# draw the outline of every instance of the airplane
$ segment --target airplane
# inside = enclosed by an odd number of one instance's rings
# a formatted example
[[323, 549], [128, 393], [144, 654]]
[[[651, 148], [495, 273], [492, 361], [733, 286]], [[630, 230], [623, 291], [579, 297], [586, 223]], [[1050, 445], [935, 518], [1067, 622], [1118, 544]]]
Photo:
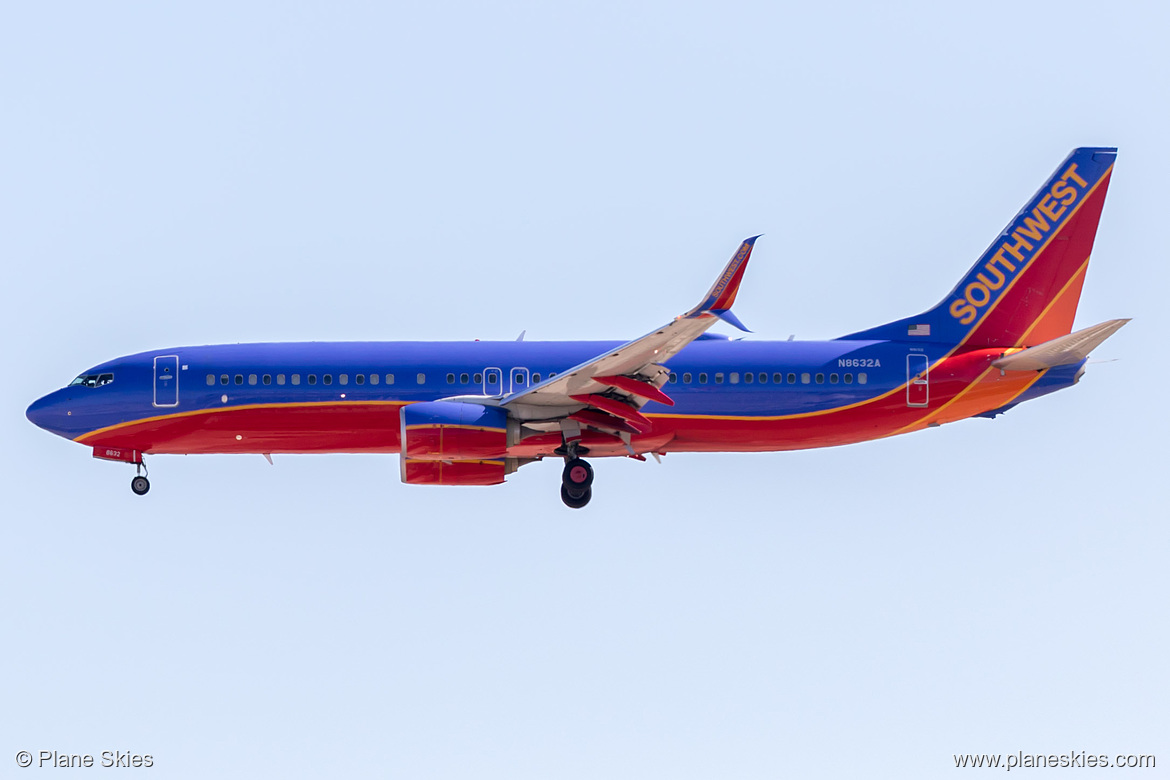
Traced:
[[29, 406], [26, 417], [37, 426], [91, 448], [95, 458], [134, 464], [133, 493], [148, 493], [145, 456], [159, 454], [249, 453], [270, 457], [278, 453], [397, 453], [402, 482], [415, 485], [496, 485], [522, 466], [548, 458], [563, 459], [561, 499], [570, 508], [582, 508], [591, 500], [594, 472], [586, 457], [628, 457], [641, 460], [677, 452], [769, 452], [842, 445], [912, 432], [972, 417], [993, 418], [1020, 404], [1078, 383], [1090, 352], [1130, 320], [1116, 319], [1071, 332], [1117, 149], [1103, 146], [1074, 149], [941, 303], [919, 314], [826, 341], [737, 340], [707, 332], [718, 321], [748, 330], [731, 311], [758, 236], [744, 240], [699, 305], [629, 343], [599, 342], [445, 342], [258, 343], [167, 348], [121, 357], [97, 365]]

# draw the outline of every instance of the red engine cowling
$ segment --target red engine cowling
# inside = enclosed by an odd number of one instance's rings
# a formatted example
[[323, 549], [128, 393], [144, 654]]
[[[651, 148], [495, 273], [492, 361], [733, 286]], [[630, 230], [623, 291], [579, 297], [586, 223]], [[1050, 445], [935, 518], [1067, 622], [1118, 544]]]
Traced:
[[408, 459], [441, 461], [466, 460], [504, 459], [507, 447], [507, 412], [503, 409], [471, 403], [438, 401], [412, 404], [403, 407], [400, 412], [402, 453]]
[[516, 469], [515, 460], [506, 458], [508, 421], [507, 412], [499, 408], [470, 403], [438, 401], [407, 405], [401, 409], [401, 439], [402, 443], [401, 472], [402, 481], [409, 484], [462, 485], [490, 485], [505, 482], [505, 475]]
[[451, 485], [491, 485], [504, 483], [506, 474], [514, 470], [514, 459], [446, 461], [418, 460], [402, 458], [402, 482], [410, 484]]

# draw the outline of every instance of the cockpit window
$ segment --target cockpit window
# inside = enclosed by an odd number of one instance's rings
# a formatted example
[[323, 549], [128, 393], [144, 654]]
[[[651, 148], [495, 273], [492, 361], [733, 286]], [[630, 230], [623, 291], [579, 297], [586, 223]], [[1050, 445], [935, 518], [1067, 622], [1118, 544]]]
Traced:
[[87, 374], [79, 376], [71, 382], [69, 386], [99, 387], [110, 384], [114, 381], [114, 373], [104, 373], [102, 374]]

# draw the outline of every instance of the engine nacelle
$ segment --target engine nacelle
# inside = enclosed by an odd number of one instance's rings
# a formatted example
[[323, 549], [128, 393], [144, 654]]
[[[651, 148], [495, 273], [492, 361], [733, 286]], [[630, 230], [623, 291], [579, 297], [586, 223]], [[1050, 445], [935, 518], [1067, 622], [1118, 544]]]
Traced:
[[437, 461], [470, 461], [499, 460], [502, 464], [506, 454], [508, 419], [507, 412], [501, 408], [471, 403], [437, 401], [412, 404], [402, 407], [400, 414], [402, 456], [404, 460]]
[[515, 470], [517, 459], [475, 460], [416, 460], [403, 457], [401, 463], [402, 482], [409, 484], [450, 485], [491, 485], [503, 483], [507, 474]]

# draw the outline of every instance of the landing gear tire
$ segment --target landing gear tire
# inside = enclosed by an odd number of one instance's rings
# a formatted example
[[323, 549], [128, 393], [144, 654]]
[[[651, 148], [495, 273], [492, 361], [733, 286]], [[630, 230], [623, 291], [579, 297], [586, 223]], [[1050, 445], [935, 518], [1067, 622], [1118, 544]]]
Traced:
[[584, 460], [580, 458], [572, 458], [567, 460], [562, 476], [563, 486], [573, 493], [578, 493], [583, 490], [588, 490], [593, 482], [594, 474], [592, 467]]
[[587, 487], [582, 489], [572, 489], [562, 484], [561, 493], [561, 497], [564, 504], [570, 508], [577, 509], [582, 508], [588, 504], [591, 498], [591, 489]]
[[137, 495], [145, 495], [149, 490], [150, 484], [147, 478], [143, 476], [137, 476], [132, 479], [131, 486], [132, 491]]

